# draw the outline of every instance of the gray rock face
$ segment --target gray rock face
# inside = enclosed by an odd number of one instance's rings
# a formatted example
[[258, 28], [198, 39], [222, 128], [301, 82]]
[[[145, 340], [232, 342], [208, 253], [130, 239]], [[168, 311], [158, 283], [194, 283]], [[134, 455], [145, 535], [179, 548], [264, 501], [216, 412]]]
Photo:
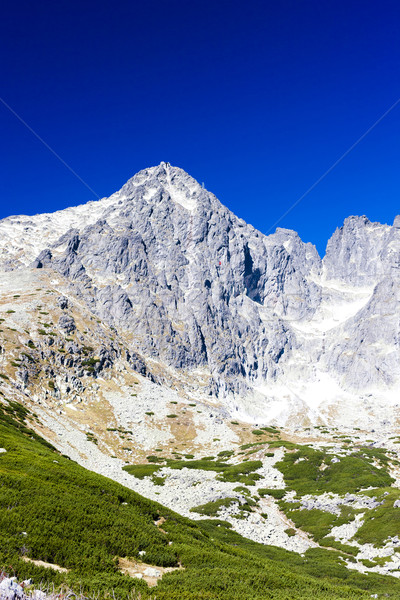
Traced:
[[63, 314], [59, 319], [58, 323], [59, 327], [63, 330], [68, 334], [73, 333], [76, 329], [76, 327], [74, 319], [70, 316], [65, 314]]
[[68, 298], [67, 298], [64, 296], [60, 296], [57, 300], [57, 305], [63, 310], [67, 309], [69, 305]]
[[371, 223], [365, 216], [359, 217], [352, 216], [346, 219], [342, 227], [336, 230], [327, 245], [326, 254], [323, 261], [326, 279], [336, 279], [357, 286], [376, 284], [383, 278], [390, 275], [400, 267], [399, 259], [400, 239], [400, 219], [396, 217], [393, 227], [376, 223]]
[[134, 332], [138, 344], [131, 348], [133, 356], [143, 354], [179, 369], [208, 368], [211, 375], [209, 392], [246, 389], [246, 382], [275, 375], [283, 354], [292, 348], [292, 336], [279, 315], [300, 318], [312, 314], [318, 304], [319, 295], [318, 286], [307, 279], [311, 272], [320, 268], [320, 260], [315, 247], [302, 242], [296, 233], [281, 229], [268, 238], [236, 217], [215, 198], [182, 170], [161, 163], [159, 167], [140, 172], [121, 189], [122, 201], [106, 210], [101, 219], [80, 231], [72, 228], [48, 249], [44, 249], [33, 264], [37, 268], [52, 268], [69, 280], [75, 293], [86, 302], [100, 319], [116, 327]]
[[13, 578], [3, 578], [0, 584], [0, 600], [22, 600], [27, 597], [22, 586], [18, 584], [15, 577]]
[[42, 268], [51, 263], [52, 255], [49, 249], [44, 249], [39, 255], [32, 264], [33, 269], [34, 268]]
[[[279, 228], [273, 235], [265, 236], [232, 213], [185, 172], [162, 162], [158, 167], [142, 170], [110, 198], [51, 215], [9, 218], [0, 223], [0, 235], [6, 240], [0, 250], [4, 270], [24, 266], [50, 270], [64, 278], [66, 296], [84, 303], [96, 317], [121, 332], [128, 332], [132, 341], [128, 351], [127, 361], [140, 373], [150, 376], [146, 361], [154, 360], [187, 374], [201, 373], [208, 380], [207, 389], [210, 394], [245, 394], [252, 389], [262, 389], [267, 397], [274, 383], [280, 383], [295, 403], [308, 402], [308, 383], [318, 381], [321, 374], [329, 374], [343, 390], [360, 393], [374, 386], [389, 390], [400, 381], [400, 356], [398, 350], [400, 339], [400, 217], [396, 217], [393, 227], [370, 222], [366, 217], [349, 217], [328, 242], [326, 255], [322, 262], [313, 244], [304, 244], [295, 232]], [[66, 313], [59, 325], [69, 332], [74, 325]], [[25, 255], [21, 254], [18, 232], [25, 241]], [[61, 296], [62, 309], [68, 308], [68, 299]]]
[[[400, 291], [399, 282], [388, 277], [376, 285], [369, 301], [357, 314], [343, 324], [339, 330], [330, 334], [330, 342], [327, 353], [322, 360], [326, 368], [333, 369], [339, 374], [348, 388], [357, 389], [364, 389], [370, 386], [389, 388], [395, 384], [400, 374], [398, 353], [400, 338], [399, 320], [400, 314]], [[334, 335], [338, 341], [334, 343]]]

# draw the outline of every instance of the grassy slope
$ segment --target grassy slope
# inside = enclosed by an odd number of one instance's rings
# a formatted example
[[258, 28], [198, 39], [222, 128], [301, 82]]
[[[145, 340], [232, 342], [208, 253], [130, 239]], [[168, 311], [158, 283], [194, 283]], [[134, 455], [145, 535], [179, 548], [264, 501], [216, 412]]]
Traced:
[[[221, 524], [214, 522], [194, 523], [112, 481], [84, 469], [49, 447], [23, 425], [26, 414], [16, 404], [5, 413], [0, 408], [0, 446], [8, 451], [0, 455], [0, 567], [13, 568], [19, 576], [62, 583], [94, 593], [100, 591], [102, 595], [112, 588], [117, 596], [126, 597], [133, 591], [140, 592], [142, 599], [156, 596], [157, 600], [226, 599], [254, 600], [271, 598], [275, 600], [369, 598], [371, 593], [387, 592], [393, 599], [400, 596], [400, 584], [391, 578], [372, 576], [364, 577], [341, 566], [338, 554], [322, 550], [310, 551], [303, 557], [275, 548], [260, 545], [244, 539]], [[137, 557], [140, 550], [146, 550], [145, 562], [157, 565], [176, 565], [180, 561], [186, 569], [165, 575], [155, 591], [148, 589], [145, 583], [123, 575], [116, 569], [115, 556]], [[20, 559], [24, 554], [32, 558], [53, 562], [71, 570], [66, 574], [58, 573], [28, 564]], [[161, 516], [167, 520], [160, 531], [153, 522]]]

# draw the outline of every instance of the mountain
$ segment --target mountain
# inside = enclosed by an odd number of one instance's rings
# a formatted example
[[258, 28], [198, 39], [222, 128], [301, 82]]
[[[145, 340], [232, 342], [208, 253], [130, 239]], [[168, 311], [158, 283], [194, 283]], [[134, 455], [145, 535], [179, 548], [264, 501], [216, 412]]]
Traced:
[[229, 411], [242, 418], [273, 421], [280, 424], [319, 419], [344, 423], [354, 412], [365, 427], [378, 417], [382, 423], [392, 422], [400, 376], [398, 298], [400, 243], [399, 218], [392, 227], [371, 222], [365, 217], [349, 217], [329, 240], [323, 261], [312, 244], [304, 244], [295, 232], [281, 228], [267, 237], [237, 217], [184, 171], [163, 163], [138, 173], [110, 198], [46, 215], [9, 217], [0, 222], [0, 261], [3, 270], [19, 275], [40, 268], [56, 281], [60, 291], [104, 323], [128, 337], [128, 360], [136, 370], [158, 383], [179, 385], [188, 393], [221, 398]]
[[[28, 440], [45, 440], [64, 457], [60, 476], [85, 482], [84, 471], [67, 468], [71, 462], [112, 480], [116, 496], [120, 485], [147, 498], [138, 501], [141, 510], [160, 501], [166, 514], [179, 513], [196, 536], [193, 518], [212, 540], [254, 549], [257, 554], [291, 562], [301, 572], [320, 577], [326, 568], [335, 580], [370, 590], [385, 587], [388, 574], [399, 578], [400, 474], [398, 405], [399, 367], [399, 289], [400, 217], [390, 226], [370, 222], [366, 217], [349, 217], [330, 239], [323, 259], [293, 231], [280, 229], [267, 237], [234, 215], [183, 170], [163, 163], [138, 173], [111, 197], [50, 214], [9, 217], [0, 221], [0, 417], [8, 428], [10, 414], [18, 417], [16, 426]], [[21, 465], [34, 475], [32, 486], [56, 476], [60, 460], [49, 455], [42, 466], [25, 457]], [[3, 428], [0, 432], [0, 474], [4, 478], [19, 451]], [[0, 529], [0, 568], [7, 563], [9, 493], [2, 485], [4, 516]], [[50, 562], [60, 555], [58, 543], [28, 546], [30, 559]], [[14, 555], [26, 548], [19, 537], [29, 528], [23, 512], [18, 512], [12, 540]], [[17, 482], [27, 474], [21, 470], [13, 475]], [[42, 512], [34, 524], [37, 530], [44, 519]], [[173, 582], [187, 576], [176, 571]], [[57, 516], [57, 502], [48, 509]], [[105, 574], [102, 587], [111, 585]], [[398, 592], [398, 580], [389, 582]], [[50, 462], [56, 471], [45, 472]]]

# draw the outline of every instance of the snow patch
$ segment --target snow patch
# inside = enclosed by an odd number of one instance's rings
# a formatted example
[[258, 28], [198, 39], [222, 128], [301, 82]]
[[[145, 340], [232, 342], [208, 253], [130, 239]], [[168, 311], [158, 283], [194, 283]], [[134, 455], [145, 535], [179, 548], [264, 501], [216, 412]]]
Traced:
[[176, 203], [180, 204], [184, 208], [189, 211], [194, 211], [197, 205], [195, 198], [190, 197], [188, 193], [183, 190], [180, 190], [171, 186], [168, 186], [168, 192], [172, 200]]

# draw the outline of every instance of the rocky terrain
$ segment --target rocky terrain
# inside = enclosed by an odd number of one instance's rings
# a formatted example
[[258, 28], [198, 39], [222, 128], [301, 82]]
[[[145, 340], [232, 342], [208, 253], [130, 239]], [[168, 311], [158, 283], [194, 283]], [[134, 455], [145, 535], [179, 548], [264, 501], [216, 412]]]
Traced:
[[15, 274], [43, 271], [74, 304], [81, 305], [94, 317], [125, 336], [132, 367], [169, 386], [177, 378], [186, 390], [224, 399], [225, 407], [245, 417], [264, 418], [284, 424], [299, 419], [348, 420], [348, 405], [354, 406], [365, 427], [378, 415], [381, 421], [393, 421], [400, 371], [397, 347], [399, 334], [398, 311], [398, 282], [400, 247], [400, 232], [398, 218], [392, 227], [371, 222], [365, 217], [349, 217], [328, 242], [326, 256], [321, 260], [313, 245], [303, 243], [295, 232], [282, 229], [267, 237], [238, 218], [181, 169], [165, 164], [139, 172], [112, 197], [48, 215], [10, 217], [0, 222], [1, 265], [4, 271]]
[[31, 583], [31, 580], [26, 580], [19, 584], [16, 577], [9, 577], [2, 573], [0, 575], [0, 600], [24, 600], [27, 598], [33, 598], [36, 600], [45, 600], [47, 597], [45, 593], [38, 590], [32, 591], [32, 594], [27, 594], [25, 590]]
[[[0, 222], [0, 402], [15, 401], [27, 406], [35, 413], [35, 429], [71, 459], [193, 519], [219, 518], [246, 537], [303, 554], [308, 548], [327, 547], [342, 554], [348, 568], [400, 576], [399, 530], [400, 516], [399, 423], [400, 333], [399, 310], [400, 218], [391, 226], [371, 222], [365, 217], [349, 217], [330, 239], [323, 260], [313, 245], [303, 243], [295, 232], [282, 229], [267, 237], [234, 215], [183, 170], [163, 163], [138, 173], [110, 198], [46, 215], [8, 217]], [[311, 481], [325, 480], [326, 487], [308, 490], [292, 481], [302, 480], [302, 468], [316, 464]], [[370, 522], [382, 518], [382, 510], [391, 515], [391, 525], [374, 539]], [[353, 488], [346, 475], [353, 462], [369, 475]], [[304, 517], [309, 513], [320, 526], [318, 530]], [[290, 456], [298, 452], [297, 462], [289, 465]]]

